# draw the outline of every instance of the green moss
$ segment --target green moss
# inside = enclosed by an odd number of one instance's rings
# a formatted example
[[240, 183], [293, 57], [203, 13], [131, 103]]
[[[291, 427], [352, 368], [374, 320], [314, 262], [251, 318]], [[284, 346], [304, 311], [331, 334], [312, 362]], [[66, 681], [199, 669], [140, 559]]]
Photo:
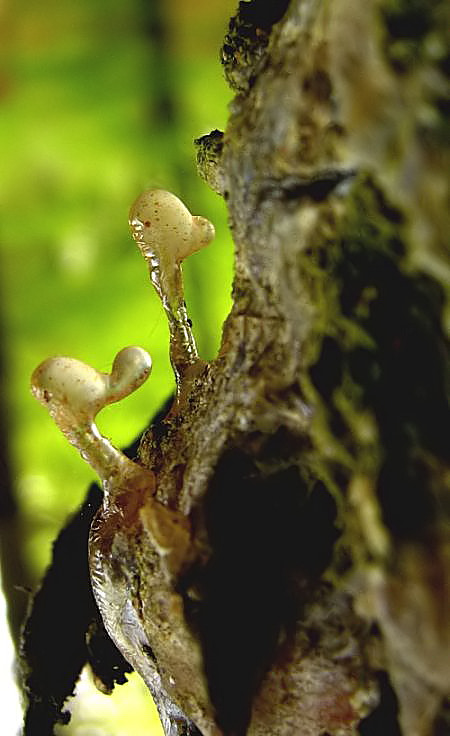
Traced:
[[[321, 307], [317, 327], [323, 339], [309, 348], [310, 362], [305, 388], [316, 404], [315, 438], [319, 459], [334, 477], [338, 466], [347, 478], [349, 473], [362, 472], [375, 479], [384, 522], [396, 536], [409, 538], [424, 535], [435, 521], [437, 504], [443, 493], [442, 478], [444, 463], [449, 460], [448, 442], [450, 419], [447, 402], [448, 370], [448, 351], [440, 322], [444, 301], [441, 285], [427, 276], [408, 272], [405, 257], [409, 246], [404, 240], [401, 213], [389, 206], [373, 183], [366, 180], [356, 184], [337, 240], [319, 246], [308, 255], [315, 261], [315, 281], [310, 287], [319, 295]], [[329, 457], [323, 459], [325, 446]]]

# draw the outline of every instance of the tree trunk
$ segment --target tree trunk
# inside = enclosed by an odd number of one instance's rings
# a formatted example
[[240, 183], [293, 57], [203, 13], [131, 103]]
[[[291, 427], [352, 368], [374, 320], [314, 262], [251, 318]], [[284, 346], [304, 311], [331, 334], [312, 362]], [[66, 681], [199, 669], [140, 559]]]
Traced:
[[111, 609], [126, 599], [119, 624], [134, 666], [143, 674], [157, 699], [167, 734], [200, 733], [206, 736], [306, 736], [385, 733], [418, 736], [445, 733], [450, 682], [449, 416], [447, 398], [448, 358], [444, 320], [448, 315], [448, 260], [446, 251], [444, 129], [445, 3], [426, 0], [300, 0], [269, 4], [255, 0], [241, 4], [222, 49], [226, 76], [236, 92], [225, 134], [215, 131], [197, 141], [200, 173], [227, 202], [236, 251], [232, 310], [226, 322], [219, 356], [194, 378], [166, 419], [144, 435], [139, 460], [156, 474], [158, 502], [185, 517], [187, 526], [174, 526], [170, 552], [156, 545], [143, 520], [115, 529], [110, 549], [116, 589], [111, 592]]

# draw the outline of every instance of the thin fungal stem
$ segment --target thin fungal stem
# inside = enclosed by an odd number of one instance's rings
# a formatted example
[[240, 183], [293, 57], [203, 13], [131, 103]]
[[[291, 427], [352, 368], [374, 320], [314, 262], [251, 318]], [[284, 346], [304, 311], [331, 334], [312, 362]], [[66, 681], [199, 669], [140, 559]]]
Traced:
[[181, 264], [177, 262], [168, 263], [163, 266], [158, 258], [152, 258], [149, 264], [150, 276], [151, 281], [161, 301], [168, 320], [170, 340], [170, 360], [179, 388], [189, 366], [196, 364], [199, 359], [198, 352], [192, 328], [192, 323], [188, 315], [184, 297]]
[[83, 459], [95, 470], [102, 482], [104, 490], [104, 506], [112, 505], [125, 488], [154, 484], [153, 475], [131, 460], [100, 433], [94, 420], [96, 415], [105, 405], [119, 400], [137, 389], [149, 376], [151, 368], [151, 358], [142, 348], [128, 347], [119, 352], [114, 361], [111, 374], [102, 373], [76, 359], [60, 356], [46, 360], [34, 371], [31, 381], [32, 394], [45, 406], [56, 424], [71, 444], [78, 449]]
[[151, 281], [161, 301], [168, 319], [170, 338], [170, 358], [177, 385], [177, 397], [181, 395], [183, 383], [195, 372], [195, 367], [204, 365], [200, 360], [184, 298], [181, 264], [181, 260], [210, 243], [215, 234], [213, 225], [203, 217], [193, 216], [181, 201], [174, 194], [161, 190], [148, 190], [138, 197], [130, 211], [129, 223], [132, 235], [149, 266]]

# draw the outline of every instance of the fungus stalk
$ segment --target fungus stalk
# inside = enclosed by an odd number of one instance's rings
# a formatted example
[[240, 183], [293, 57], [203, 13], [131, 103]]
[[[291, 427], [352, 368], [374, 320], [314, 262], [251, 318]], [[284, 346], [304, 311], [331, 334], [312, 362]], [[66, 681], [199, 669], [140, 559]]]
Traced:
[[69, 357], [56, 357], [46, 360], [33, 372], [31, 383], [32, 393], [47, 409], [61, 431], [95, 470], [101, 479], [104, 493], [103, 505], [98, 511], [91, 525], [88, 548], [89, 566], [92, 590], [108, 634], [125, 657], [143, 678], [158, 702], [162, 717], [166, 717], [159, 690], [155, 688], [154, 666], [140, 645], [148, 640], [138, 615], [133, 608], [131, 589], [126, 569], [118, 576], [122, 555], [133, 557], [135, 540], [144, 535], [161, 560], [161, 568], [169, 578], [177, 575], [188, 553], [190, 542], [189, 523], [181, 513], [167, 508], [155, 499], [156, 482], [154, 474], [128, 458], [101, 435], [94, 421], [97, 414], [103, 407], [128, 395], [139, 387], [149, 376], [151, 369], [151, 357], [140, 347], [126, 347], [117, 354], [110, 374], [103, 373], [80, 361]]
[[151, 359], [147, 352], [138, 347], [126, 347], [117, 354], [110, 374], [103, 373], [80, 361], [70, 357], [60, 356], [47, 359], [37, 367], [32, 376], [31, 385], [32, 392], [36, 399], [46, 407], [54, 421], [72, 445], [78, 449], [83, 459], [94, 469], [101, 479], [105, 493], [104, 506], [111, 504], [120, 487], [124, 487], [137, 481], [141, 482], [145, 473], [147, 485], [153, 476], [128, 458], [111, 444], [109, 440], [101, 435], [94, 421], [97, 414], [106, 405], [117, 401], [135, 391], [149, 376], [151, 369]]
[[214, 226], [205, 218], [192, 215], [182, 202], [174, 195], [165, 191], [156, 189], [147, 191], [140, 195], [131, 208], [129, 220], [132, 235], [149, 266], [151, 281], [161, 301], [168, 318], [170, 334], [170, 357], [176, 380], [179, 395], [183, 378], [192, 371], [192, 367], [201, 365], [184, 298], [181, 265], [183, 259], [209, 244], [215, 236]]

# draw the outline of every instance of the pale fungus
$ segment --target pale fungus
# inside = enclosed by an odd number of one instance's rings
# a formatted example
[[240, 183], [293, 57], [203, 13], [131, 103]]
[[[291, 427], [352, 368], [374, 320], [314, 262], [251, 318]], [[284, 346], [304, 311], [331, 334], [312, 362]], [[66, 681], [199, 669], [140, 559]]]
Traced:
[[[138, 347], [126, 347], [117, 354], [110, 374], [100, 372], [80, 361], [69, 357], [56, 357], [46, 360], [34, 371], [31, 381], [32, 393], [48, 410], [58, 427], [98, 474], [102, 481], [103, 502], [91, 525], [88, 546], [89, 566], [92, 589], [107, 632], [124, 656], [141, 675], [156, 698], [160, 698], [159, 691], [154, 689], [154, 666], [138, 643], [148, 644], [147, 636], [133, 604], [132, 585], [128, 578], [128, 568], [122, 564], [124, 559], [134, 560], [136, 540], [145, 540], [161, 560], [161, 567], [169, 577], [176, 574], [183, 564], [190, 547], [189, 521], [179, 512], [168, 508], [155, 499], [156, 482], [154, 473], [131, 460], [101, 435], [94, 421], [97, 414], [105, 405], [119, 400], [137, 389], [149, 376], [151, 369], [151, 359], [147, 352]], [[160, 701], [161, 714], [166, 713]]]
[[133, 232], [133, 236], [140, 248], [145, 258], [167, 259], [167, 264], [172, 260], [179, 263], [188, 256], [209, 244], [215, 236], [214, 226], [205, 218], [192, 215], [184, 204], [175, 194], [159, 189], [146, 190], [139, 196], [130, 209], [130, 226]]
[[[32, 393], [46, 408], [62, 432], [97, 473], [102, 481], [103, 502], [91, 525], [89, 536], [89, 565], [92, 589], [107, 632], [124, 656], [142, 676], [156, 698], [162, 716], [167, 718], [159, 687], [155, 689], [155, 665], [146, 653], [149, 645], [140, 607], [135, 606], [136, 577], [133, 572], [143, 550], [150, 550], [162, 573], [170, 580], [177, 579], [191, 554], [191, 532], [189, 520], [184, 514], [158, 500], [155, 473], [129, 458], [101, 434], [95, 422], [96, 415], [103, 407], [132, 393], [147, 379], [151, 371], [151, 359], [147, 352], [138, 347], [126, 347], [117, 354], [110, 373], [103, 373], [78, 360], [63, 356], [48, 359], [36, 368], [31, 379]], [[214, 237], [213, 225], [202, 217], [193, 217], [177, 197], [161, 190], [152, 190], [141, 195], [131, 209], [130, 220], [133, 235], [150, 267], [151, 280], [160, 297], [169, 320], [170, 334], [170, 355], [177, 382], [177, 407], [179, 411], [182, 380], [186, 395], [203, 364], [199, 359], [184, 301], [180, 263], [185, 257], [207, 245]]]
[[117, 354], [114, 361], [111, 374], [103, 373], [76, 359], [63, 356], [49, 358], [38, 366], [32, 375], [31, 384], [32, 393], [47, 409], [57, 425], [71, 443], [79, 450], [83, 457], [95, 470], [103, 481], [108, 481], [113, 473], [128, 471], [137, 466], [100, 434], [94, 420], [99, 411], [106, 405], [117, 401], [135, 391], [148, 377], [151, 371], [151, 359], [148, 353], [139, 347], [126, 347]]
[[215, 235], [214, 226], [205, 218], [192, 215], [180, 199], [173, 194], [164, 190], [152, 189], [141, 194], [132, 206], [130, 211], [129, 222], [132, 234], [150, 268], [151, 280], [161, 300], [169, 321], [170, 337], [170, 355], [179, 391], [181, 381], [190, 367], [199, 364], [198, 354], [184, 299], [181, 268], [181, 261], [210, 243]]

